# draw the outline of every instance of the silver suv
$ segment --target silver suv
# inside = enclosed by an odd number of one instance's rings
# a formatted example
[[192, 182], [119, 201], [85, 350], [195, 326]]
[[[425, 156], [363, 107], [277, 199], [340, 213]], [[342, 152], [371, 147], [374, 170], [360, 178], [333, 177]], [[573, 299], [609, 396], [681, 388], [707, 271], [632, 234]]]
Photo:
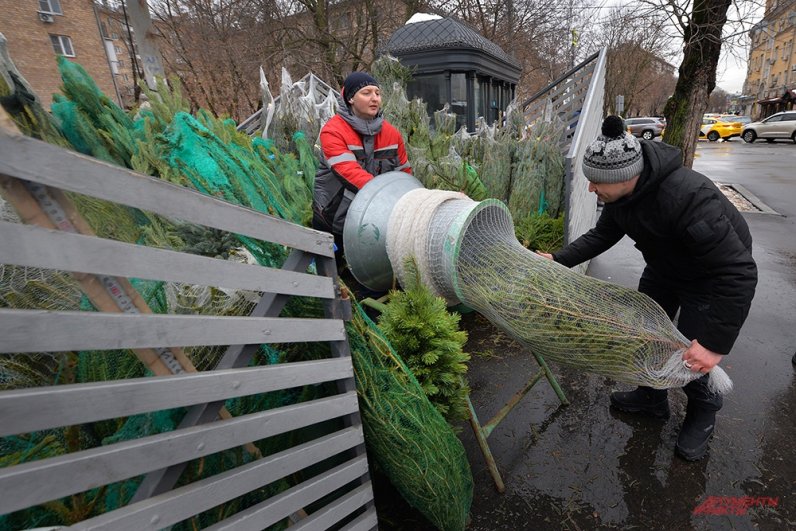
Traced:
[[764, 120], [747, 124], [744, 126], [741, 136], [745, 142], [751, 143], [758, 139], [764, 139], [768, 142], [773, 142], [776, 138], [785, 139], [790, 139], [796, 142], [796, 111], [788, 111], [774, 114]]
[[624, 120], [625, 126], [632, 135], [650, 140], [657, 136], [660, 136], [665, 127], [665, 125], [658, 118], [650, 117], [640, 117], [636, 118], [629, 118]]

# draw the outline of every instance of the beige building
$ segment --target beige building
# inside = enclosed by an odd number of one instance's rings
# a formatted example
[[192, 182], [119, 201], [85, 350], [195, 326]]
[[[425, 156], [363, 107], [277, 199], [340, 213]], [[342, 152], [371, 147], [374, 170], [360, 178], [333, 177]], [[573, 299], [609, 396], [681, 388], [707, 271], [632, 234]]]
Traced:
[[17, 68], [30, 84], [45, 106], [49, 106], [52, 101], [52, 94], [60, 91], [61, 81], [56, 62], [56, 55], [62, 55], [79, 63], [92, 77], [102, 91], [119, 104], [120, 98], [106, 44], [101, 32], [99, 12], [92, 0], [0, 0], [0, 32], [7, 38], [8, 51]]
[[751, 46], [746, 80], [743, 93], [751, 97], [743, 110], [755, 118], [762, 118], [783, 110], [793, 109], [796, 102], [796, 48], [793, 44], [796, 40], [796, 0], [767, 0], [763, 19], [750, 30]]

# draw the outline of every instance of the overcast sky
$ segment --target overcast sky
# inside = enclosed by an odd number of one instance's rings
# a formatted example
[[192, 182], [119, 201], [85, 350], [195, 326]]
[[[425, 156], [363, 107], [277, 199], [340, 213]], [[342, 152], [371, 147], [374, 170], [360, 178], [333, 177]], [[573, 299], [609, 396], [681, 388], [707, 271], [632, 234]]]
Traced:
[[[749, 50], [747, 46], [744, 50], [729, 50], [725, 44], [722, 48], [722, 54], [717, 67], [717, 86], [732, 94], [741, 92], [746, 76]], [[601, 7], [601, 10], [636, 4], [638, 0], [595, 0], [595, 7]], [[762, 19], [764, 0], [757, 0], [758, 8], [757, 12], [748, 22], [755, 23]], [[671, 61], [674, 66], [679, 67], [682, 55]], [[735, 0], [739, 2], [746, 2], [749, 0]], [[682, 41], [677, 45], [682, 46]]]
[[717, 86], [732, 94], [737, 93], [742, 91], [743, 85], [746, 77], [747, 69], [747, 60], [739, 61], [731, 57], [728, 58], [724, 52], [725, 57], [720, 60], [717, 69]]

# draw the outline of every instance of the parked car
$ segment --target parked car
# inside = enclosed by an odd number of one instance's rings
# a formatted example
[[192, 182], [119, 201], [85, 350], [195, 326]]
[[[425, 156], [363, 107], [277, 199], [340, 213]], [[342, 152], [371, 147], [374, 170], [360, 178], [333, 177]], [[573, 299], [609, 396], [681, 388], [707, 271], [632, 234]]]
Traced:
[[626, 126], [628, 131], [635, 136], [650, 140], [657, 136], [661, 135], [665, 127], [665, 126], [658, 118], [650, 117], [638, 117], [636, 118], [629, 118], [624, 120]]
[[710, 141], [716, 141], [720, 139], [729, 140], [734, 137], [740, 136], [742, 132], [742, 124], [734, 121], [724, 121], [720, 118], [703, 118], [701, 127], [699, 133], [699, 138], [706, 138]]
[[786, 139], [790, 139], [796, 142], [796, 111], [788, 111], [775, 114], [761, 121], [748, 124], [743, 127], [742, 137], [746, 142], [751, 143], [759, 138], [764, 139], [769, 142], [773, 142], [776, 138]]
[[730, 122], [738, 122], [744, 125], [754, 122], [750, 116], [728, 115], [723, 116], [719, 117], [720, 120]]

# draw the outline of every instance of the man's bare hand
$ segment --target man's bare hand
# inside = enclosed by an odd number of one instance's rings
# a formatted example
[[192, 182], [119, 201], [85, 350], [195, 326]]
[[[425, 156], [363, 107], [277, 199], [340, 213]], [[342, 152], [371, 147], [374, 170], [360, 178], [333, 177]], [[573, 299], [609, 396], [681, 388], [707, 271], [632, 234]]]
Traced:
[[537, 255], [541, 256], [550, 260], [553, 260], [553, 255], [549, 253], [539, 252], [541, 251], [535, 251]]
[[693, 340], [690, 346], [683, 354], [682, 358], [686, 367], [695, 372], [707, 373], [715, 366], [719, 364], [723, 357], [723, 355], [709, 350], [701, 345], [697, 340]]

